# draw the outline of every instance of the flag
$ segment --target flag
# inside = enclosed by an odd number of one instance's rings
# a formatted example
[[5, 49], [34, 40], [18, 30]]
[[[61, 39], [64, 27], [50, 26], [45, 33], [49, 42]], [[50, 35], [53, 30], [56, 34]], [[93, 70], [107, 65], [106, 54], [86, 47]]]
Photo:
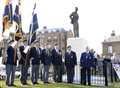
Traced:
[[36, 40], [36, 32], [34, 32], [31, 37], [31, 40], [29, 44], [30, 44]]
[[36, 5], [36, 3], [33, 10], [32, 23], [30, 25], [29, 32], [29, 36], [28, 45], [29, 45], [36, 40], [36, 30], [39, 28], [38, 23], [37, 14], [35, 13], [34, 12]]
[[18, 41], [23, 37], [23, 33], [22, 29], [21, 18], [20, 9], [19, 11], [20, 7], [20, 0], [19, 1], [19, 5], [16, 5], [15, 12], [13, 18], [14, 22], [16, 23], [16, 27], [15, 40]]
[[4, 9], [3, 18], [3, 34], [6, 30], [7, 32], [11, 26], [13, 22], [12, 15], [13, 14], [12, 11], [12, 3], [11, 5], [10, 0], [6, 0], [7, 3], [6, 4]]
[[13, 19], [16, 23], [18, 26], [20, 24], [21, 18], [21, 17], [19, 13], [19, 7], [20, 6], [16, 5], [15, 12], [13, 18]]

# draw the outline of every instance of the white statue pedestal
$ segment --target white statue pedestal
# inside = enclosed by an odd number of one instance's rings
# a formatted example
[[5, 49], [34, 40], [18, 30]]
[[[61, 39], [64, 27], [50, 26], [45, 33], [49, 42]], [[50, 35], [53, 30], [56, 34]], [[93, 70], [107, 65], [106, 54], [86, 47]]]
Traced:
[[75, 83], [79, 83], [80, 81], [80, 64], [79, 66], [80, 62], [80, 59], [81, 53], [85, 51], [86, 46], [88, 46], [88, 44], [87, 40], [80, 38], [68, 38], [67, 43], [67, 45], [71, 45], [73, 51], [75, 51], [77, 56], [77, 65], [75, 69], [75, 74], [74, 81]]
[[88, 44], [87, 40], [80, 38], [68, 38], [67, 43], [67, 45], [71, 45], [73, 51], [75, 51], [77, 56], [77, 61], [79, 62], [80, 57], [81, 53], [85, 51], [86, 46], [88, 46]]

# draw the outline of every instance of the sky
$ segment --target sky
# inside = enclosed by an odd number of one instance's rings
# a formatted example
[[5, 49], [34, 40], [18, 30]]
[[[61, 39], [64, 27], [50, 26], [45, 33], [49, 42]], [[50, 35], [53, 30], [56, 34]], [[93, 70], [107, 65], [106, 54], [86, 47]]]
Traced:
[[[37, 3], [36, 12], [38, 16], [39, 28], [40, 31], [43, 27], [43, 26], [47, 26], [47, 28], [63, 28], [66, 30], [72, 29], [72, 24], [71, 26], [69, 16], [72, 11], [74, 11], [74, 7], [76, 7], [77, 6], [79, 10], [78, 12], [79, 16], [79, 25], [80, 29], [79, 30], [80, 38], [83, 38], [88, 41], [89, 46], [94, 49], [97, 51], [95, 52], [101, 53], [102, 51], [102, 43], [104, 39], [110, 37], [112, 30], [115, 30], [116, 34], [116, 35], [120, 35], [120, 0], [21, 0], [22, 2], [21, 12], [22, 14], [22, 21], [23, 31], [28, 32], [29, 28], [29, 24], [30, 24], [32, 19], [32, 15], [33, 7], [35, 2]], [[0, 32], [2, 32], [2, 17], [4, 9], [4, 4], [3, 0], [0, 0]], [[17, 0], [12, 0], [13, 4], [13, 8], [14, 10], [16, 3], [17, 5]], [[13, 27], [11, 31], [13, 31], [14, 27]]]

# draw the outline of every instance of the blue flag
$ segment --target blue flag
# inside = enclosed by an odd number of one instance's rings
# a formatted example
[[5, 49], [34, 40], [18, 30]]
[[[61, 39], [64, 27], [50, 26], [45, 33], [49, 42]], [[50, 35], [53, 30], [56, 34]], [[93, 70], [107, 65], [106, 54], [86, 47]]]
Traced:
[[34, 13], [35, 8], [34, 7], [33, 12], [32, 23], [30, 25], [29, 34], [30, 34], [28, 42], [28, 46], [29, 45], [36, 40], [36, 30], [39, 28], [38, 23], [37, 15], [38, 14]]
[[21, 2], [19, 0], [19, 5], [16, 5], [15, 12], [13, 18], [13, 19], [16, 23], [17, 24], [16, 27], [15, 40], [18, 41], [23, 37], [23, 34], [21, 20], [21, 15], [19, 10], [20, 8], [21, 3], [20, 5]]
[[6, 4], [4, 9], [3, 20], [3, 33], [6, 29], [10, 29], [9, 28], [12, 24], [13, 23], [12, 14], [13, 14], [12, 11], [12, 4], [10, 3], [8, 4]]
[[17, 5], [16, 4], [15, 13], [13, 17], [13, 20], [19, 25], [21, 21], [21, 15], [19, 13], [19, 6]]

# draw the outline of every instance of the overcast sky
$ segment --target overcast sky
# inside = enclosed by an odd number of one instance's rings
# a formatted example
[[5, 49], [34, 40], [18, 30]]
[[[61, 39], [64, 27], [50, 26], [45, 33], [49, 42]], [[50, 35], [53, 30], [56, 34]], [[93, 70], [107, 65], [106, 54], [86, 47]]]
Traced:
[[[39, 29], [39, 30], [43, 28], [43, 26], [47, 26], [49, 28], [60, 28], [62, 27], [66, 29], [67, 30], [72, 29], [72, 24], [71, 26], [69, 16], [72, 11], [73, 11], [75, 6], [77, 6], [79, 9], [78, 14], [79, 12], [79, 15], [80, 37], [85, 39], [88, 40], [89, 45], [90, 47], [95, 49], [98, 53], [101, 53], [102, 51], [102, 44], [101, 44], [105, 37], [109, 37], [112, 30], [115, 30], [117, 35], [120, 35], [120, 0], [22, 0], [22, 22], [23, 30], [26, 32], [28, 32], [30, 23], [32, 18], [31, 19], [34, 3], [35, 2], [37, 2], [37, 6], [36, 11], [38, 15]], [[2, 30], [2, 17], [4, 8], [4, 4], [2, 0], [0, 0], [0, 33]], [[17, 0], [13, 0], [14, 4], [13, 3], [13, 8], [14, 8], [17, 2]]]

